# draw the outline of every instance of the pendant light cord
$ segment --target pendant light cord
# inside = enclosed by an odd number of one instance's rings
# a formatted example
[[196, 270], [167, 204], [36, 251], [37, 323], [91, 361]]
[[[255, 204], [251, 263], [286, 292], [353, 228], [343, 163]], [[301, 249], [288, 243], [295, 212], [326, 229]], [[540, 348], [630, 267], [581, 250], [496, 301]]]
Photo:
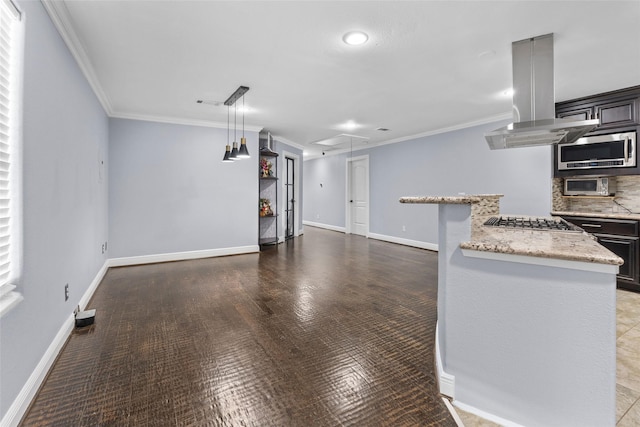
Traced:
[[237, 128], [237, 123], [236, 125], [237, 119], [237, 104], [234, 103], [234, 144], [237, 140], [236, 132]]
[[230, 125], [229, 127], [230, 121], [230, 108], [228, 105], [228, 113], [227, 130], [227, 145], [229, 145]]

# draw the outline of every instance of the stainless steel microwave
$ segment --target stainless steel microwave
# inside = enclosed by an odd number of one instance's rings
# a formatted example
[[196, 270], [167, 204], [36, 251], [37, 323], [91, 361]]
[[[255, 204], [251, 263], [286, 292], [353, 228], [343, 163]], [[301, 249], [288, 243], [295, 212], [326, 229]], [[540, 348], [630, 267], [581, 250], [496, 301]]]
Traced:
[[614, 168], [635, 167], [637, 163], [636, 146], [636, 132], [625, 132], [621, 133], [584, 137], [577, 140], [577, 142], [568, 144], [558, 144], [557, 151], [558, 170], [577, 170], [607, 168]]
[[607, 196], [614, 195], [616, 190], [616, 183], [615, 178], [605, 177], [594, 177], [592, 178], [565, 178], [564, 183], [564, 194], [569, 195]]

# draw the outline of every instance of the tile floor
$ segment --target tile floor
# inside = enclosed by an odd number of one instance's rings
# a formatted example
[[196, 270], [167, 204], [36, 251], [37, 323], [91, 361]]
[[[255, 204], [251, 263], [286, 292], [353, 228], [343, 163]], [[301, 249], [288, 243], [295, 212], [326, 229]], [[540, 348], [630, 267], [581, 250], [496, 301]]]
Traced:
[[618, 427], [640, 426], [640, 294], [626, 291], [618, 290], [617, 295], [617, 391], [617, 410], [616, 417]]
[[[640, 294], [622, 290], [617, 290], [617, 375], [616, 398], [616, 427], [635, 427], [640, 426]], [[498, 425], [483, 419], [455, 408], [466, 427], [494, 427]]]

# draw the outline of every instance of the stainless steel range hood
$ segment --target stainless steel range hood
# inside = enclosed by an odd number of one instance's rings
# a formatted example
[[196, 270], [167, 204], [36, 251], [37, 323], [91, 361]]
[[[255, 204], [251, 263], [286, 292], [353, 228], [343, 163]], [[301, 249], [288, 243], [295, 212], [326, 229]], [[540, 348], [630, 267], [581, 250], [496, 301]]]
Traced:
[[548, 34], [512, 43], [513, 81], [513, 105], [514, 123], [485, 134], [486, 139], [491, 149], [498, 149], [574, 142], [579, 138], [599, 125], [599, 119], [585, 120], [559, 119], [555, 118], [555, 110], [553, 50], [553, 34]]

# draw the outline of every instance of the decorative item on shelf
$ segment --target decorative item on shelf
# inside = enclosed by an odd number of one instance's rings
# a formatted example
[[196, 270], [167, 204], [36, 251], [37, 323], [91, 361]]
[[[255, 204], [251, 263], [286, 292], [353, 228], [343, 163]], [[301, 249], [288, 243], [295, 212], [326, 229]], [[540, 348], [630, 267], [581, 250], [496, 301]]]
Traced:
[[[236, 159], [246, 158], [250, 157], [246, 144], [246, 138], [244, 138], [244, 95], [249, 89], [249, 87], [244, 86], [240, 86], [224, 103], [228, 108], [227, 139], [227, 143], [223, 160], [223, 162], [232, 162]], [[239, 150], [236, 137], [237, 127], [237, 107], [236, 102], [241, 96], [243, 99], [243, 136], [241, 140], [241, 146]], [[232, 150], [229, 141], [229, 107], [234, 105], [234, 136], [233, 147]]]
[[270, 200], [265, 198], [261, 198], [260, 200], [259, 207], [259, 213], [260, 217], [273, 216], [273, 213]]
[[264, 158], [260, 158], [260, 165], [261, 177], [263, 178], [272, 177], [273, 175], [272, 167], [272, 163]]

